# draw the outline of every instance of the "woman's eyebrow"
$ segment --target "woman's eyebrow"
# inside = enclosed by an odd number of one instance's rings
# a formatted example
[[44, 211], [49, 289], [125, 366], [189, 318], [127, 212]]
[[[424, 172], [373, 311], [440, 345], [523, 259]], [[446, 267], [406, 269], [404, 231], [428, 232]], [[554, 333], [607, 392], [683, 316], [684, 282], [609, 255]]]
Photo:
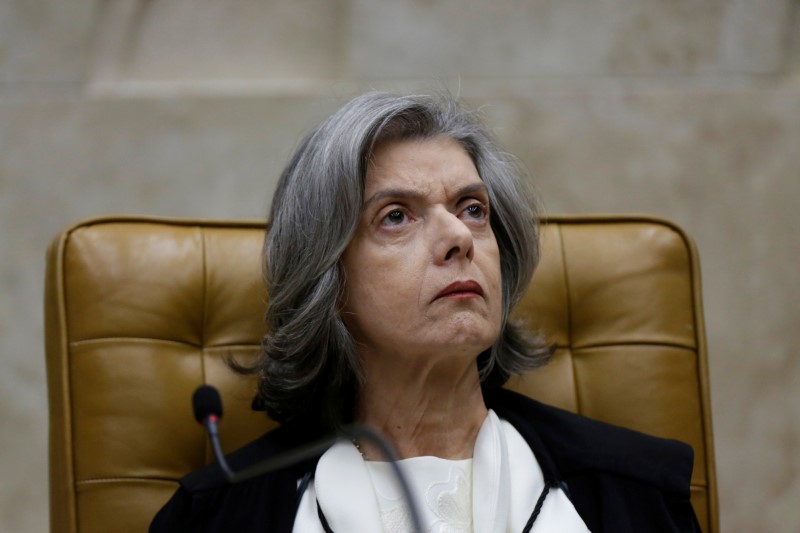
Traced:
[[425, 194], [420, 191], [411, 189], [405, 189], [395, 188], [393, 189], [386, 189], [377, 192], [364, 202], [363, 209], [365, 209], [371, 204], [386, 198], [409, 199], [418, 200], [424, 198]]
[[488, 189], [483, 182], [477, 182], [465, 186], [457, 190], [454, 197], [459, 197], [480, 192], [488, 195]]
[[[374, 194], [364, 202], [363, 209], [365, 209], [371, 204], [385, 198], [409, 199], [416, 200], [423, 199], [426, 195], [420, 191], [412, 189], [393, 188], [379, 191]], [[482, 182], [471, 183], [460, 188], [453, 194], [453, 198], [459, 198], [463, 196], [480, 192], [485, 194], [488, 191], [486, 185]]]

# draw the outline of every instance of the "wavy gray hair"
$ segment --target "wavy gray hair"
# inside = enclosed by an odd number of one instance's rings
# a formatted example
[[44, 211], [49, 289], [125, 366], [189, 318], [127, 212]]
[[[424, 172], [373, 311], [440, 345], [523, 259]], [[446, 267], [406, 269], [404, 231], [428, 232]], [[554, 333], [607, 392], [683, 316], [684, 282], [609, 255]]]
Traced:
[[352, 420], [353, 406], [363, 374], [356, 346], [339, 314], [338, 304], [346, 282], [339, 262], [357, 227], [361, 213], [367, 166], [376, 143], [397, 140], [448, 137], [458, 142], [471, 157], [488, 190], [491, 209], [490, 222], [500, 249], [503, 301], [502, 331], [494, 345], [477, 359], [483, 387], [501, 386], [510, 376], [542, 365], [552, 356], [551, 348], [532, 336], [525, 335], [509, 322], [509, 313], [525, 291], [539, 258], [537, 213], [535, 203], [513, 158], [499, 149], [477, 116], [448, 96], [401, 96], [373, 91], [353, 99], [311, 132], [299, 145], [280, 178], [272, 204], [263, 257], [269, 302], [266, 320], [268, 331], [262, 340], [260, 357], [253, 367], [239, 369], [260, 376], [256, 404], [261, 404], [275, 421], [289, 423], [304, 420], [329, 430]]

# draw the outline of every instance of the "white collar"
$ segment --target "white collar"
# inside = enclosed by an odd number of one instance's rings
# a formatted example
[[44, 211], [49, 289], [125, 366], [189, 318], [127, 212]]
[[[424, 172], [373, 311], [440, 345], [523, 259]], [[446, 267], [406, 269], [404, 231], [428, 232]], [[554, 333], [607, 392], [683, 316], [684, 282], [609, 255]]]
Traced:
[[[521, 532], [544, 485], [541, 469], [527, 444], [510, 423], [500, 420], [491, 409], [479, 432], [474, 449], [472, 478], [473, 484], [473, 524], [475, 533], [498, 533]], [[381, 515], [368, 470], [358, 450], [349, 442], [341, 441], [325, 452], [318, 462], [313, 483], [304, 494], [295, 521], [294, 532], [323, 533], [316, 507], [317, 501], [334, 533], [373, 533], [383, 531]], [[587, 528], [564, 493], [558, 489], [551, 489], [533, 531], [587, 532]], [[510, 456], [516, 467], [509, 469]]]

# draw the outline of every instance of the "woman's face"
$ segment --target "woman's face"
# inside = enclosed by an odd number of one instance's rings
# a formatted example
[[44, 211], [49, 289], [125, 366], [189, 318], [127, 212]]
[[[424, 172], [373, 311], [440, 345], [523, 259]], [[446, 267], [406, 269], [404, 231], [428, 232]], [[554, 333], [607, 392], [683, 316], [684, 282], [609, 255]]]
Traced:
[[347, 279], [341, 315], [366, 361], [384, 358], [395, 363], [403, 361], [424, 365], [454, 357], [471, 360], [494, 343], [500, 332], [502, 305], [499, 249], [489, 221], [489, 201], [486, 189], [470, 157], [458, 143], [448, 138], [397, 141], [378, 146], [367, 171], [363, 208], [358, 228], [341, 260]]

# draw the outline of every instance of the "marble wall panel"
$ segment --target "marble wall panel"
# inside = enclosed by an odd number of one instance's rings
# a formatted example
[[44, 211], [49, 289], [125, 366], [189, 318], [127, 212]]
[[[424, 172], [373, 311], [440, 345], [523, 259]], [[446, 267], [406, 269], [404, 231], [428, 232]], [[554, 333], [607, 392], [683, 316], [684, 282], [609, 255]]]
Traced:
[[790, 33], [788, 40], [788, 70], [795, 73], [800, 72], [800, 3], [796, 2], [795, 3], [792, 15], [792, 21]]
[[[4, 197], [11, 221], [18, 215], [34, 216], [55, 230], [73, 218], [112, 212], [139, 212], [164, 215], [264, 217], [267, 195], [292, 148], [306, 130], [331, 111], [338, 101], [332, 98], [276, 97], [272, 98], [122, 99], [52, 100], [0, 105], [3, 116], [2, 140], [6, 154], [0, 163], [0, 177], [11, 194]], [[38, 198], [37, 204], [22, 205], [17, 201], [22, 197]]]
[[785, 68], [787, 60], [787, 43], [791, 37], [793, 11], [797, 10], [797, 3], [790, 0], [764, 0], [757, 2], [749, 0], [731, 0], [727, 4], [722, 20], [723, 28], [720, 37], [720, 62], [723, 70], [733, 72], [745, 72], [751, 74], [765, 74], [781, 72]]
[[339, 72], [342, 29], [343, 0], [301, 0], [290, 2], [278, 0], [195, 1], [149, 2], [138, 0], [114, 0], [108, 3], [99, 24], [100, 29], [92, 75], [94, 83], [172, 82], [222, 80], [268, 80], [330, 78]]
[[91, 58], [96, 17], [102, 2], [98, 0], [83, 0], [68, 2], [49, 0], [30, 1], [26, 0], [6, 0], [0, 3], [0, 90], [6, 92], [16, 87], [21, 91], [29, 91], [31, 86], [52, 85], [64, 86], [81, 82]]
[[783, 65], [785, 38], [791, 0], [772, 0], [757, 3], [733, 0], [716, 0], [705, 2], [616, 0], [609, 2], [503, 0], [495, 2], [445, 0], [426, 2], [405, 2], [353, 0], [349, 61], [353, 74], [361, 78], [455, 77], [476, 78], [542, 76], [587, 74], [600, 75], [724, 73], [755, 73], [774, 72]]

